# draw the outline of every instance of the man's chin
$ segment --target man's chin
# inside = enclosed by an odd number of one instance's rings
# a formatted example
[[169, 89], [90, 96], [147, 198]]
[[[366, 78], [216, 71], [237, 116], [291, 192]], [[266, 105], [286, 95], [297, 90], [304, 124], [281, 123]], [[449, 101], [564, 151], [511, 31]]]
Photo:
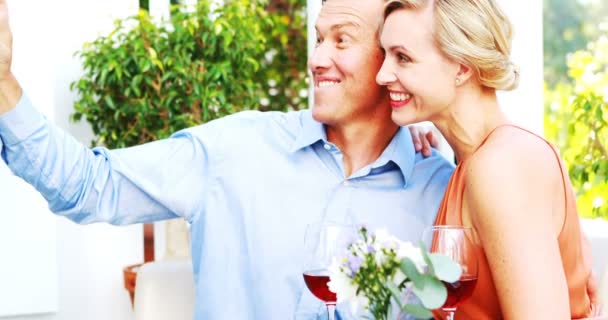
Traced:
[[332, 115], [329, 111], [330, 108], [327, 106], [318, 104], [314, 104], [312, 110], [312, 116], [315, 121], [325, 124], [331, 124], [333, 121]]

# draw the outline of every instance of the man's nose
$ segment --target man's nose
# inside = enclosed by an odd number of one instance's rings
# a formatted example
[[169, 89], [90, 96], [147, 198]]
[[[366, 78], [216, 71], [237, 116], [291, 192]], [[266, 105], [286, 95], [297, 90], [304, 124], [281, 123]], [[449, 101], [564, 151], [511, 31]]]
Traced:
[[332, 63], [331, 51], [328, 45], [321, 43], [314, 49], [308, 63], [310, 69], [313, 74], [321, 70], [327, 69], [331, 67]]
[[390, 68], [390, 63], [385, 59], [381, 67], [376, 76], [376, 81], [378, 85], [387, 85], [395, 81], [396, 81], [396, 77], [391, 67]]

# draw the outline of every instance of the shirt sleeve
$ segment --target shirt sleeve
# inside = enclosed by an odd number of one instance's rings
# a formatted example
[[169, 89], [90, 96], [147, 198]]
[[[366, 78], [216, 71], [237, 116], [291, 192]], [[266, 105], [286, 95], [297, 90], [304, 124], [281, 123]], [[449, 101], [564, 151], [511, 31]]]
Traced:
[[106, 222], [113, 224], [129, 224], [181, 217], [190, 221], [200, 208], [204, 199], [211, 163], [209, 155], [210, 144], [202, 141], [213, 141], [220, 133], [217, 125], [200, 126], [193, 129], [180, 131], [170, 138], [130, 148], [111, 150], [101, 147], [89, 149], [59, 128], [50, 123], [42, 114], [35, 109], [27, 97], [23, 96], [15, 108], [0, 117], [0, 140], [1, 156], [12, 172], [34, 186], [47, 200], [52, 211], [79, 223]]

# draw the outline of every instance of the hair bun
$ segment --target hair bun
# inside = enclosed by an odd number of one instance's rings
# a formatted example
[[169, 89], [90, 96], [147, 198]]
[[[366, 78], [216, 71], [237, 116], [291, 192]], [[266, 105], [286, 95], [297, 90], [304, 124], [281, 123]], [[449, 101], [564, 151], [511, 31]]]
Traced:
[[519, 84], [520, 78], [520, 72], [519, 67], [509, 60], [508, 59], [505, 67], [503, 79], [497, 83], [496, 90], [513, 90], [517, 88]]

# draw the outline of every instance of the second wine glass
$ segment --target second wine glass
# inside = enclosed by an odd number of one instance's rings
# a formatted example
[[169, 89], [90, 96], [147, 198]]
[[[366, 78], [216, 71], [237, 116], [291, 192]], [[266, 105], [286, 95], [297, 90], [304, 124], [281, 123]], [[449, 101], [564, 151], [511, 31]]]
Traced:
[[330, 279], [329, 274], [329, 268], [334, 258], [344, 253], [348, 245], [354, 240], [356, 229], [352, 226], [343, 224], [328, 222], [319, 222], [308, 225], [306, 230], [304, 242], [305, 265], [303, 274], [304, 280], [308, 288], [314, 296], [321, 300], [326, 304], [329, 320], [335, 319], [335, 308], [337, 300], [336, 294], [329, 289], [328, 284]]
[[478, 266], [476, 245], [474, 239], [474, 233], [471, 227], [444, 225], [442, 226], [433, 226], [426, 229], [423, 234], [423, 241], [430, 245], [430, 252], [442, 254], [448, 256], [462, 267], [462, 273], [460, 279], [451, 283], [444, 282], [447, 289], [448, 295], [445, 303], [441, 308], [447, 315], [447, 320], [453, 320], [458, 306], [468, 299], [472, 295], [476, 285], [478, 276]]

